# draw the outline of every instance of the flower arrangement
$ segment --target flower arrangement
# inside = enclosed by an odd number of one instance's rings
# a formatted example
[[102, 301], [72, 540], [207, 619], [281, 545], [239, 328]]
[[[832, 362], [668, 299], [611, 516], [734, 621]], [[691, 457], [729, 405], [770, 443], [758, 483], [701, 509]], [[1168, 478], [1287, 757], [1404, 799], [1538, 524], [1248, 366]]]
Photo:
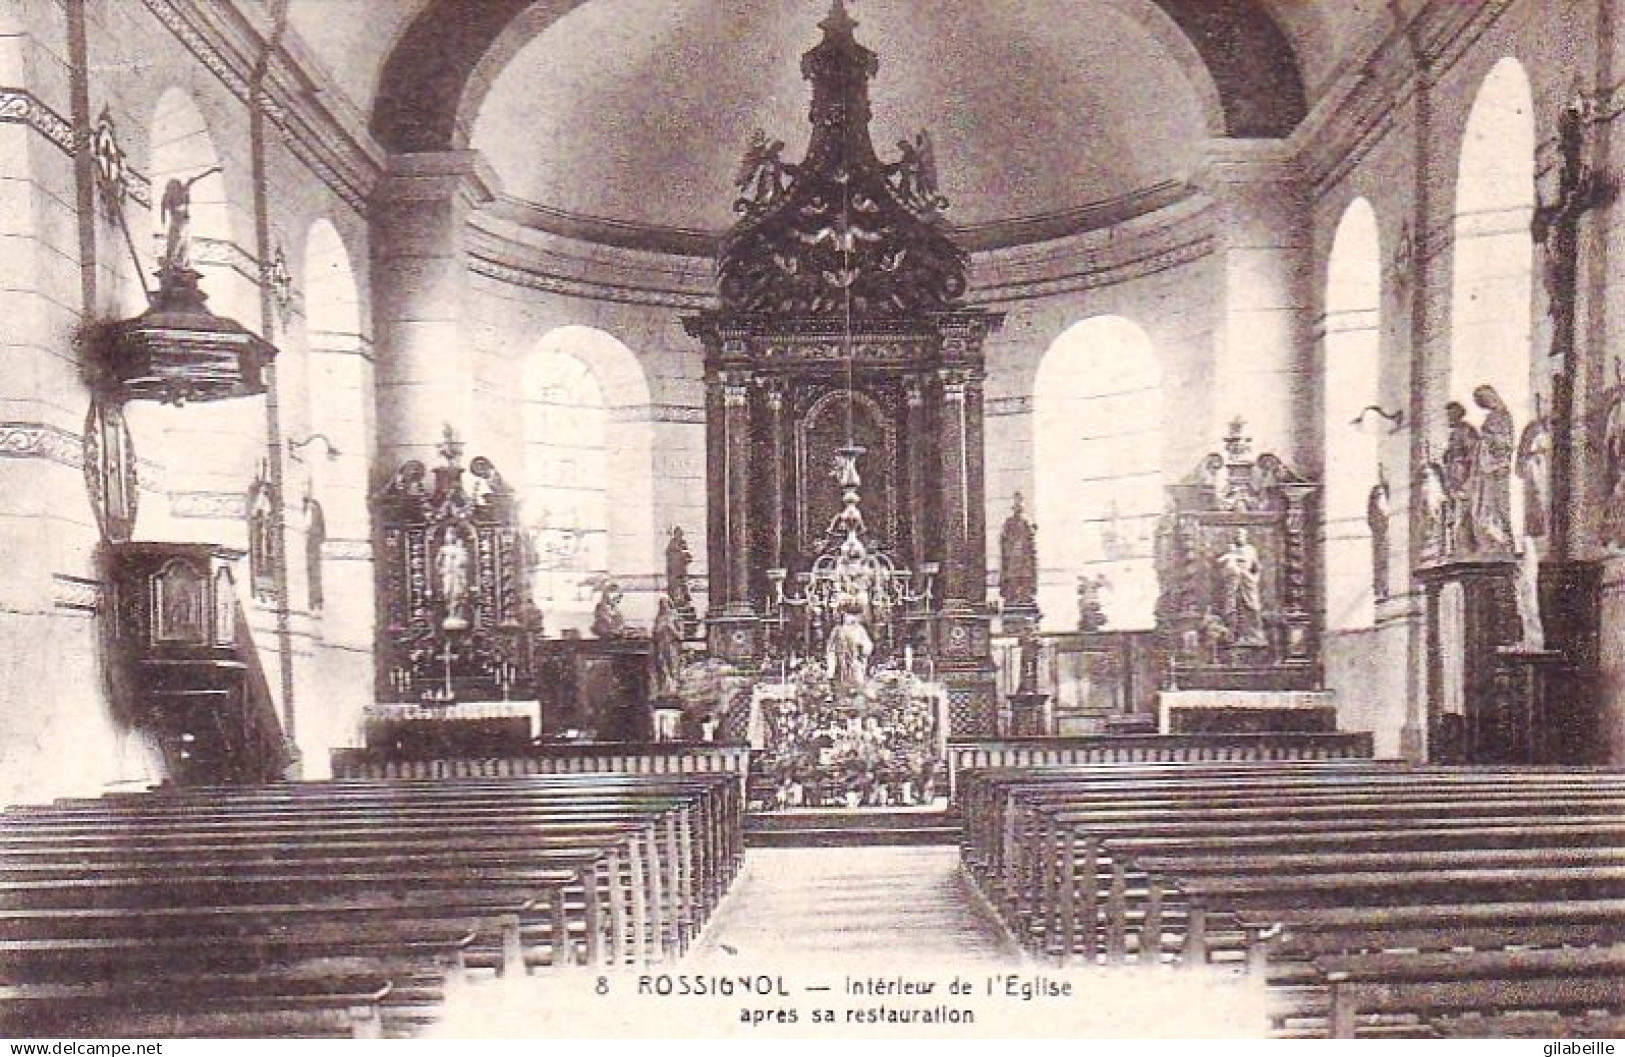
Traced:
[[762, 765], [775, 784], [778, 806], [880, 806], [930, 802], [940, 765], [936, 748], [936, 718], [930, 698], [914, 693], [914, 676], [901, 671], [884, 671], [873, 677], [859, 695], [840, 695], [820, 663], [806, 661], [792, 673], [793, 697], [776, 699], [767, 718], [770, 734]]

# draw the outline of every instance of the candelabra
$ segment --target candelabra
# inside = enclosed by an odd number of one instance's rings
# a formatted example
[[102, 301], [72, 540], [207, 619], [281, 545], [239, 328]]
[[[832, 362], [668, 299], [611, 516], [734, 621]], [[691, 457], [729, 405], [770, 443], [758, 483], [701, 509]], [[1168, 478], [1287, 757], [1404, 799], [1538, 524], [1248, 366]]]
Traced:
[[792, 612], [804, 615], [804, 649], [812, 653], [820, 635], [839, 622], [844, 612], [857, 613], [888, 649], [896, 645], [895, 623], [900, 617], [917, 616], [930, 612], [938, 563], [923, 563], [918, 573], [898, 565], [886, 551], [867, 540], [860, 499], [861, 480], [856, 462], [866, 449], [850, 444], [838, 450], [836, 477], [842, 489], [842, 509], [831, 521], [824, 546], [809, 570], [798, 573], [791, 587], [789, 570], [779, 566], [766, 571], [773, 593], [770, 604], [776, 616], [780, 650], [784, 648], [785, 632]]

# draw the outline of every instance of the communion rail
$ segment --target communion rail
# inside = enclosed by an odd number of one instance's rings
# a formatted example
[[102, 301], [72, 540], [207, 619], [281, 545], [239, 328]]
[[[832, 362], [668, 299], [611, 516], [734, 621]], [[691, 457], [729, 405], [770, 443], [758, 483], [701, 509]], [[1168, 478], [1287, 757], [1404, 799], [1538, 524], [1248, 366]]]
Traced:
[[516, 776], [579, 773], [620, 773], [638, 775], [706, 774], [723, 773], [746, 776], [750, 753], [748, 745], [659, 743], [579, 743], [531, 746], [522, 753], [488, 757], [423, 756], [418, 758], [405, 758], [382, 751], [362, 748], [335, 750], [332, 755], [333, 778], [341, 780], [422, 779]]
[[956, 740], [949, 742], [950, 788], [957, 791], [958, 777], [963, 771], [977, 769], [1044, 767], [1104, 763], [1322, 760], [1371, 758], [1374, 743], [1370, 732], [1338, 732], [1334, 733], [1181, 734], [1113, 734], [1057, 738], [1050, 737]]

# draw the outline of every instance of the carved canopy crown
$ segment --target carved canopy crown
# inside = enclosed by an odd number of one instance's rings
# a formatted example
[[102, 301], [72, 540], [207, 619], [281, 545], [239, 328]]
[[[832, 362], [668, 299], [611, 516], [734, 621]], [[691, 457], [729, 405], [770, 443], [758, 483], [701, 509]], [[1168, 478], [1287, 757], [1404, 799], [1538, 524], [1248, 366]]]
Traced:
[[756, 133], [737, 177], [739, 221], [724, 241], [719, 263], [720, 291], [724, 311], [812, 316], [851, 309], [858, 316], [896, 316], [950, 308], [966, 291], [967, 255], [944, 234], [941, 212], [949, 203], [937, 190], [932, 144], [927, 132], [898, 143], [899, 160], [883, 163], [870, 139], [868, 82], [878, 70], [878, 57], [854, 39], [855, 25], [841, 0], [822, 23], [823, 40], [803, 57], [802, 74], [812, 82], [811, 134], [805, 160], [795, 165], [780, 159], [784, 144]]
[[1251, 438], [1245, 434], [1245, 423], [1239, 418], [1232, 421], [1223, 442], [1224, 451], [1211, 453], [1173, 490], [1177, 496], [1186, 497], [1177, 503], [1179, 509], [1242, 512], [1259, 512], [1280, 509], [1284, 503], [1279, 490], [1282, 485], [1306, 485], [1312, 483], [1272, 454], [1253, 455]]

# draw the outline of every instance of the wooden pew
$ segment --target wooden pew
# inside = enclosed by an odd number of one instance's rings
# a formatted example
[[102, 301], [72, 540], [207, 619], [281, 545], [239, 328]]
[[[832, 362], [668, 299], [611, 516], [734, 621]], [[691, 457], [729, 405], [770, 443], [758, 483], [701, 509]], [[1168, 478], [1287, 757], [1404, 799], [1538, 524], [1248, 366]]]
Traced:
[[[334, 1032], [333, 1010], [353, 995], [359, 956], [389, 975], [385, 1006], [435, 1001], [436, 978], [419, 970], [426, 963], [457, 972], [497, 921], [506, 963], [524, 965], [524, 937], [540, 929], [548, 964], [599, 934], [592, 907], [606, 903], [608, 960], [632, 960], [677, 948], [698, 931], [736, 869], [742, 851], [738, 783], [723, 776], [596, 781], [597, 775], [456, 787], [460, 783], [316, 783], [257, 791], [228, 790], [145, 795], [7, 811], [0, 822], [0, 979], [13, 988], [0, 1013], [17, 1017], [52, 1004], [68, 1018], [126, 1000], [133, 1024], [156, 1033], [192, 1030], [199, 1021], [191, 1012], [160, 1008], [163, 989], [148, 987], [140, 972], [188, 960], [213, 972], [220, 998], [291, 1034]], [[316, 971], [313, 961], [347, 957], [352, 973]]]
[[[1227, 774], [1118, 776], [1090, 773], [996, 776], [985, 782], [972, 775], [965, 788], [967, 871], [1003, 902], [1007, 920], [1041, 944], [1063, 931], [1068, 953], [1077, 930], [1093, 943], [1097, 909], [1107, 931], [1107, 947], [1121, 947], [1134, 891], [1140, 891], [1142, 952], [1160, 948], [1163, 904], [1170, 893], [1191, 903], [1187, 943], [1205, 958], [1204, 937], [1214, 906], [1239, 915], [1250, 932], [1297, 935], [1274, 918], [1323, 914], [1370, 914], [1337, 936], [1323, 920], [1310, 956], [1344, 941], [1505, 947], [1535, 943], [1609, 942], [1622, 929], [1617, 902], [1621, 853], [1621, 775], [1592, 773], [1431, 771], [1397, 777], [1381, 770], [1271, 776], [1245, 768]], [[1462, 889], [1508, 908], [1515, 893], [1534, 894], [1532, 920], [1507, 923], [1460, 920]], [[1410, 929], [1378, 928], [1379, 916], [1409, 915]], [[1024, 887], [1038, 895], [1023, 902]]]
[[1356, 1038], [1361, 1015], [1405, 1013], [1423, 1018], [1470, 1012], [1494, 1018], [1516, 1011], [1549, 1011], [1563, 1014], [1601, 1010], [1615, 1017], [1625, 1012], [1625, 947], [1613, 945], [1561, 951], [1502, 951], [1390, 953], [1321, 958], [1315, 963], [1328, 981], [1331, 993], [1330, 1037]]

